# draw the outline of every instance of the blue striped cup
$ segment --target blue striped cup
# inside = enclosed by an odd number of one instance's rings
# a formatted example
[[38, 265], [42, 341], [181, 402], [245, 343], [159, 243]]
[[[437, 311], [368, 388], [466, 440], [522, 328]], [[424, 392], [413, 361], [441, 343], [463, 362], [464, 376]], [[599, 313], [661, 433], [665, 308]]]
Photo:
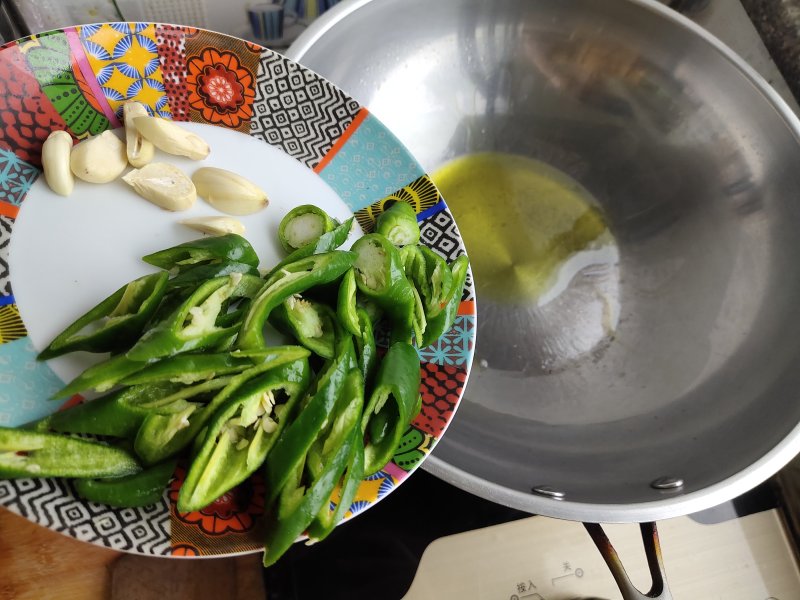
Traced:
[[248, 15], [252, 31], [255, 37], [266, 42], [275, 42], [281, 40], [284, 35], [284, 25], [289, 25], [294, 24], [297, 20], [296, 14], [285, 10], [283, 4], [273, 3], [262, 3], [248, 7]]

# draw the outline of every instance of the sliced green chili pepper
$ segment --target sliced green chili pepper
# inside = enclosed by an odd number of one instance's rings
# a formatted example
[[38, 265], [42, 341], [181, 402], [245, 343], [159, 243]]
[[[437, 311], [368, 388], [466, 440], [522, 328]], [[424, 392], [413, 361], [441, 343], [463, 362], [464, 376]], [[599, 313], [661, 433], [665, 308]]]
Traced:
[[120, 381], [124, 385], [130, 385], [168, 381], [187, 384], [203, 381], [222, 375], [240, 372], [255, 365], [250, 357], [225, 352], [209, 354], [182, 354], [163, 359]]
[[[360, 430], [360, 425], [364, 403], [364, 381], [360, 370], [356, 368], [351, 370], [344, 382], [343, 388], [331, 421], [321, 432], [309, 450], [306, 460], [306, 470], [312, 481], [321, 475], [327, 463], [335, 454], [355, 428]], [[363, 445], [359, 443], [361, 460], [359, 464], [354, 464], [353, 457], [348, 465], [348, 474], [343, 480], [340, 503], [349, 506], [363, 476]], [[326, 536], [344, 515], [344, 511], [332, 510], [325, 504], [309, 528], [309, 536], [318, 539]], [[355, 474], [357, 481], [352, 481]]]
[[121, 449], [99, 443], [58, 434], [0, 427], [0, 478], [51, 477], [107, 477], [122, 476], [134, 473], [140, 470], [140, 466], [133, 456]]
[[[132, 409], [144, 411], [147, 416], [154, 414], [165, 415], [173, 414], [185, 408], [184, 400], [190, 400], [195, 403], [208, 403], [218, 391], [226, 386], [235, 375], [228, 375], [215, 378], [192, 385], [184, 386], [178, 384], [165, 382], [132, 386], [126, 389], [134, 390], [144, 388], [148, 390], [160, 388], [164, 390], [163, 394], [152, 393], [141, 394], [134, 391], [121, 396], [120, 402]], [[173, 392], [169, 391], [172, 386]]]
[[372, 322], [367, 312], [360, 307], [357, 311], [359, 323], [360, 335], [354, 338], [358, 365], [361, 370], [364, 379], [365, 389], [371, 389], [371, 386], [377, 364], [378, 357], [376, 344], [373, 331]]
[[451, 268], [443, 258], [432, 250], [424, 246], [406, 246], [402, 251], [406, 274], [411, 281], [422, 298], [426, 319], [431, 319], [441, 312], [449, 299], [453, 284], [453, 277]]
[[175, 289], [196, 288], [207, 280], [236, 273], [240, 273], [260, 277], [260, 273], [256, 267], [245, 263], [225, 261], [223, 262], [207, 264], [199, 264], [182, 269], [181, 272], [169, 280], [168, 284], [168, 289]]
[[461, 255], [451, 265], [453, 283], [452, 284], [450, 294], [442, 311], [434, 317], [428, 320], [420, 347], [425, 347], [433, 343], [452, 327], [458, 312], [468, 271], [469, 261], [467, 255]]
[[235, 325], [239, 325], [248, 311], [251, 302], [249, 298], [240, 301], [234, 309], [228, 308], [228, 312], [221, 312], [216, 321], [215, 324], [220, 327], [229, 327]]
[[284, 216], [279, 225], [279, 240], [285, 251], [291, 252], [314, 242], [319, 239], [322, 235], [331, 231], [337, 226], [334, 220], [322, 209], [313, 205], [308, 204], [295, 207]]
[[381, 307], [388, 317], [396, 331], [399, 339], [410, 339], [413, 332], [415, 303], [415, 299], [413, 287], [406, 277], [400, 254], [395, 246], [379, 233], [365, 235], [352, 245], [352, 250], [357, 256], [354, 266], [357, 286], [362, 293]]
[[180, 491], [177, 510], [184, 512], [202, 509], [245, 479], [261, 466], [270, 449], [285, 427], [286, 417], [309, 385], [310, 371], [306, 358], [266, 372], [246, 382], [215, 414], [207, 429], [203, 443], [193, 461]]
[[71, 396], [75, 394], [91, 390], [101, 393], [109, 390], [127, 377], [147, 367], [148, 363], [129, 359], [125, 354], [119, 354], [88, 368], [79, 375], [63, 388], [52, 395], [50, 399], [57, 399]]
[[290, 423], [272, 449], [265, 470], [267, 493], [267, 506], [273, 502], [293, 473], [302, 468], [308, 451], [320, 432], [327, 424], [343, 388], [345, 379], [350, 371], [356, 366], [352, 338], [348, 335], [338, 341], [335, 359], [327, 363], [301, 402], [299, 414]]
[[149, 385], [135, 386], [121, 389], [106, 395], [54, 413], [41, 420], [41, 424], [31, 424], [39, 430], [51, 429], [59, 432], [92, 434], [126, 438], [134, 435], [147, 415], [148, 411], [130, 403], [131, 398], [140, 402], [156, 400], [175, 392], [183, 386], [172, 383], [159, 383]]
[[216, 321], [222, 309], [223, 303], [230, 298], [252, 293], [255, 288], [253, 277], [235, 273], [230, 275], [209, 280], [198, 288], [169, 316], [147, 331], [125, 355], [130, 359], [136, 361], [146, 361], [190, 351], [208, 348], [233, 334], [237, 327], [217, 327]]
[[379, 323], [383, 316], [383, 310], [374, 302], [364, 297], [363, 294], [357, 294], [357, 308], [365, 311], [369, 317], [373, 328]]
[[[414, 337], [418, 344], [421, 344], [424, 332], [427, 326], [425, 311], [421, 297], [416, 288], [412, 286], [412, 290], [414, 298], [414, 306], [412, 324], [412, 329]], [[393, 328], [391, 337], [393, 341], [399, 341], [412, 342], [405, 328]], [[400, 335], [400, 337], [395, 336]]]
[[273, 518], [268, 522], [265, 541], [264, 566], [269, 566], [275, 563], [311, 523], [319, 513], [321, 508], [329, 499], [344, 470], [351, 461], [354, 448], [360, 443], [358, 428], [353, 428], [351, 433], [327, 463], [324, 470], [319, 477], [312, 481], [307, 490], [301, 495], [295, 494], [303, 488], [290, 488], [283, 492], [295, 496], [290, 504], [294, 509], [278, 518]]
[[[148, 464], [153, 464], [172, 456], [190, 444], [197, 434], [205, 427], [216, 411], [240, 387], [249, 380], [270, 369], [308, 357], [310, 352], [301, 346], [283, 346], [255, 352], [240, 353], [254, 361], [254, 366], [238, 374], [232, 376], [224, 387], [215, 394], [208, 404], [187, 403], [181, 412], [170, 415], [154, 414], [148, 415], [137, 433], [134, 445], [136, 453]], [[211, 385], [216, 379], [197, 386]]]
[[417, 264], [417, 259], [419, 252], [419, 245], [416, 244], [410, 245], [399, 248], [399, 252], [403, 266], [407, 276], [409, 279], [413, 279], [412, 272], [415, 268]]
[[316, 439], [309, 449], [306, 458], [305, 468], [312, 478], [317, 477], [324, 467], [325, 462], [344, 440], [353, 426], [360, 424], [364, 403], [364, 385], [363, 376], [359, 368], [353, 368], [347, 375], [342, 385], [341, 391], [330, 417], [318, 433]]
[[133, 342], [141, 333], [147, 322], [156, 310], [165, 292], [168, 277], [167, 273], [162, 272], [139, 278], [125, 285], [80, 317], [55, 338], [46, 349], [38, 355], [37, 360], [46, 360], [72, 351], [107, 352], [121, 348]]
[[349, 509], [353, 501], [364, 476], [364, 448], [362, 443], [357, 439], [350, 462], [347, 466], [345, 474], [342, 479], [339, 499], [333, 512], [325, 503], [320, 512], [308, 528], [309, 538], [318, 541], [325, 539], [342, 520]]
[[306, 300], [298, 295], [293, 295], [277, 306], [270, 315], [270, 323], [283, 333], [292, 336], [302, 345], [321, 357], [329, 359], [334, 356], [334, 342], [336, 322], [336, 316], [330, 308], [312, 300]]
[[313, 244], [309, 244], [291, 253], [283, 260], [270, 270], [264, 279], [269, 279], [284, 266], [315, 254], [321, 254], [333, 251], [340, 247], [346, 240], [352, 228], [353, 220], [353, 216], [335, 228], [331, 231], [324, 234]]
[[376, 232], [383, 235], [393, 244], [397, 246], [403, 246], [415, 244], [420, 240], [420, 229], [417, 221], [417, 217], [416, 213], [411, 205], [405, 202], [396, 202], [379, 215], [376, 221]]
[[390, 460], [408, 425], [416, 415], [412, 413], [418, 401], [420, 382], [419, 356], [412, 345], [397, 341], [388, 350], [379, 367], [375, 383], [362, 419], [362, 431], [366, 433], [364, 474], [371, 475], [378, 471]]
[[191, 416], [204, 412], [206, 408], [197, 403], [189, 402], [182, 402], [180, 411], [170, 414], [150, 414], [146, 416], [137, 433], [134, 443], [135, 452], [145, 465], [152, 465], [175, 455], [188, 445], [203, 425], [197, 419], [193, 422], [189, 420]]
[[206, 237], [191, 241], [144, 256], [142, 260], [154, 266], [169, 270], [175, 267], [182, 269], [190, 265], [214, 262], [238, 262], [257, 267], [259, 263], [258, 256], [248, 241], [238, 234], [226, 234], [219, 236]]
[[75, 490], [83, 498], [90, 501], [114, 507], [136, 507], [152, 505], [160, 501], [175, 470], [177, 460], [168, 460], [129, 476], [112, 479], [78, 479], [74, 481]]
[[352, 266], [355, 256], [352, 252], [332, 251], [327, 253], [314, 255], [286, 265], [269, 278], [259, 294], [253, 298], [250, 308], [242, 324], [236, 344], [239, 349], [259, 349], [264, 347], [263, 327], [271, 311], [290, 296], [301, 293], [312, 287], [334, 281]]
[[357, 337], [361, 335], [361, 329], [359, 325], [357, 311], [356, 295], [357, 287], [354, 269], [350, 269], [345, 274], [340, 284], [338, 292], [337, 311], [337, 315], [340, 323], [346, 331]]

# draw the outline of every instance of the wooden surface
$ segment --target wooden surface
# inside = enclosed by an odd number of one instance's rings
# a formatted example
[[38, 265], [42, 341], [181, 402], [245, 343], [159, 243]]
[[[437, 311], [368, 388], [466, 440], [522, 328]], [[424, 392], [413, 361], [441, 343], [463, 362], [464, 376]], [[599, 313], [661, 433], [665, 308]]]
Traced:
[[240, 600], [265, 598], [261, 566], [261, 555], [257, 553], [234, 558], [192, 560], [159, 558], [125, 554], [72, 539], [34, 524], [0, 507], [0, 600], [92, 600], [109, 598], [113, 600], [139, 600], [192, 599], [204, 597]]
[[120, 553], [72, 539], [39, 526], [0, 507], [0, 600], [17, 600], [61, 598], [68, 600], [80, 598], [90, 600], [110, 597], [110, 566]]

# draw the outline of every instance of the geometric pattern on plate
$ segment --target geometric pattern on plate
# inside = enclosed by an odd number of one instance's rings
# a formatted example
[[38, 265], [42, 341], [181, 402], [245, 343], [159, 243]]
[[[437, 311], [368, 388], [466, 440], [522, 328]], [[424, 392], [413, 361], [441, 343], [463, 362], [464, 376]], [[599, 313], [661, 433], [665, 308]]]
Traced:
[[403, 436], [393, 457], [392, 462], [405, 471], [410, 471], [416, 467], [425, 457], [430, 451], [435, 439], [431, 434], [410, 426]]
[[[18, 207], [41, 172], [39, 168], [25, 161], [9, 150], [0, 148], [0, 203]], [[0, 214], [16, 216], [16, 209], [9, 207], [0, 208]]]
[[0, 52], [0, 148], [9, 150], [28, 163], [37, 166], [41, 164], [40, 154], [42, 145], [48, 134], [55, 129], [66, 129], [66, 124], [42, 91], [37, 80], [32, 73], [19, 46], [13, 43]]
[[449, 365], [439, 365], [425, 362], [422, 366], [423, 371], [421, 387], [422, 405], [421, 411], [413, 422], [413, 426], [426, 432], [438, 439], [452, 417], [462, 393], [467, 374], [466, 369]]
[[[441, 255], [450, 263], [465, 252], [455, 220], [449, 209], [445, 208], [433, 214], [428, 215], [419, 222], [421, 233], [421, 242]], [[468, 275], [462, 300], [474, 301], [475, 297], [472, 281], [471, 269]]]
[[364, 232], [369, 233], [374, 230], [374, 225], [379, 215], [394, 203], [400, 201], [410, 204], [418, 215], [438, 204], [440, 197], [437, 189], [428, 175], [423, 175], [414, 181], [376, 202], [368, 206], [355, 211], [354, 216]]
[[461, 366], [466, 365], [470, 355], [474, 351], [475, 323], [475, 315], [457, 315], [452, 328], [446, 332], [432, 344], [418, 350], [421, 361], [440, 365]]
[[250, 134], [280, 148], [286, 153], [311, 168], [315, 168], [351, 124], [359, 109], [359, 105], [330, 83], [270, 50], [264, 50], [261, 55], [256, 82], [256, 93], [253, 118], [250, 124]]
[[189, 121], [189, 95], [186, 85], [186, 78], [187, 74], [185, 41], [186, 35], [195, 32], [193, 28], [169, 25], [156, 25], [156, 39], [159, 62], [172, 119], [176, 121]]
[[159, 67], [158, 50], [155, 38], [155, 25], [146, 23], [114, 23], [104, 24], [83, 25], [77, 28], [84, 51], [104, 96], [117, 118], [121, 118], [122, 105], [127, 101], [137, 101], [154, 108], [158, 115], [167, 118], [171, 116], [162, 78]]
[[76, 495], [68, 480], [43, 478], [30, 479], [0, 480], [0, 504], [36, 523], [83, 541], [104, 545], [117, 550], [153, 555], [167, 555], [170, 551], [169, 515], [166, 494], [159, 503], [148, 507], [115, 509], [83, 500]]
[[368, 114], [359, 124], [354, 132], [346, 132], [346, 141], [340, 146], [334, 149], [335, 153], [319, 172], [322, 177], [337, 193], [353, 212], [357, 211], [374, 203], [423, 176], [424, 171], [399, 140], [374, 117]]
[[13, 293], [11, 287], [8, 258], [8, 253], [10, 244], [12, 228], [14, 222], [12, 218], [6, 216], [0, 215], [0, 297], [8, 303], [13, 302]]
[[17, 305], [13, 303], [4, 305], [0, 304], [0, 344], [7, 343], [27, 336], [27, 331], [19, 313]]
[[389, 494], [400, 481], [384, 469], [374, 474], [367, 477], [363, 480], [351, 505], [346, 514], [346, 518], [351, 517], [382, 498]]

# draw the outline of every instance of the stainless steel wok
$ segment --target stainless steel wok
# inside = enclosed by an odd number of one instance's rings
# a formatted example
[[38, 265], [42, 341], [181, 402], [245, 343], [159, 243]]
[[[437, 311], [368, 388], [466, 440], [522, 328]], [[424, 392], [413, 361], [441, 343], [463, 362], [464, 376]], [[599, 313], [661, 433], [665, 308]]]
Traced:
[[[619, 261], [599, 276], [607, 285], [599, 295], [592, 270], [576, 272], [563, 295], [544, 306], [501, 301], [480, 285], [481, 272], [476, 268], [479, 331], [474, 368], [456, 418], [424, 468], [455, 485], [494, 501], [537, 514], [591, 522], [646, 522], [699, 511], [739, 495], [774, 474], [800, 449], [800, 123], [774, 91], [741, 59], [705, 31], [652, 0], [350, 0], [321, 17], [289, 50], [289, 56], [332, 80], [365, 105], [403, 140], [430, 173], [454, 157], [488, 151], [517, 154], [546, 163], [578, 182], [598, 201], [618, 247]], [[600, 327], [609, 293], [616, 309], [613, 327]]]

